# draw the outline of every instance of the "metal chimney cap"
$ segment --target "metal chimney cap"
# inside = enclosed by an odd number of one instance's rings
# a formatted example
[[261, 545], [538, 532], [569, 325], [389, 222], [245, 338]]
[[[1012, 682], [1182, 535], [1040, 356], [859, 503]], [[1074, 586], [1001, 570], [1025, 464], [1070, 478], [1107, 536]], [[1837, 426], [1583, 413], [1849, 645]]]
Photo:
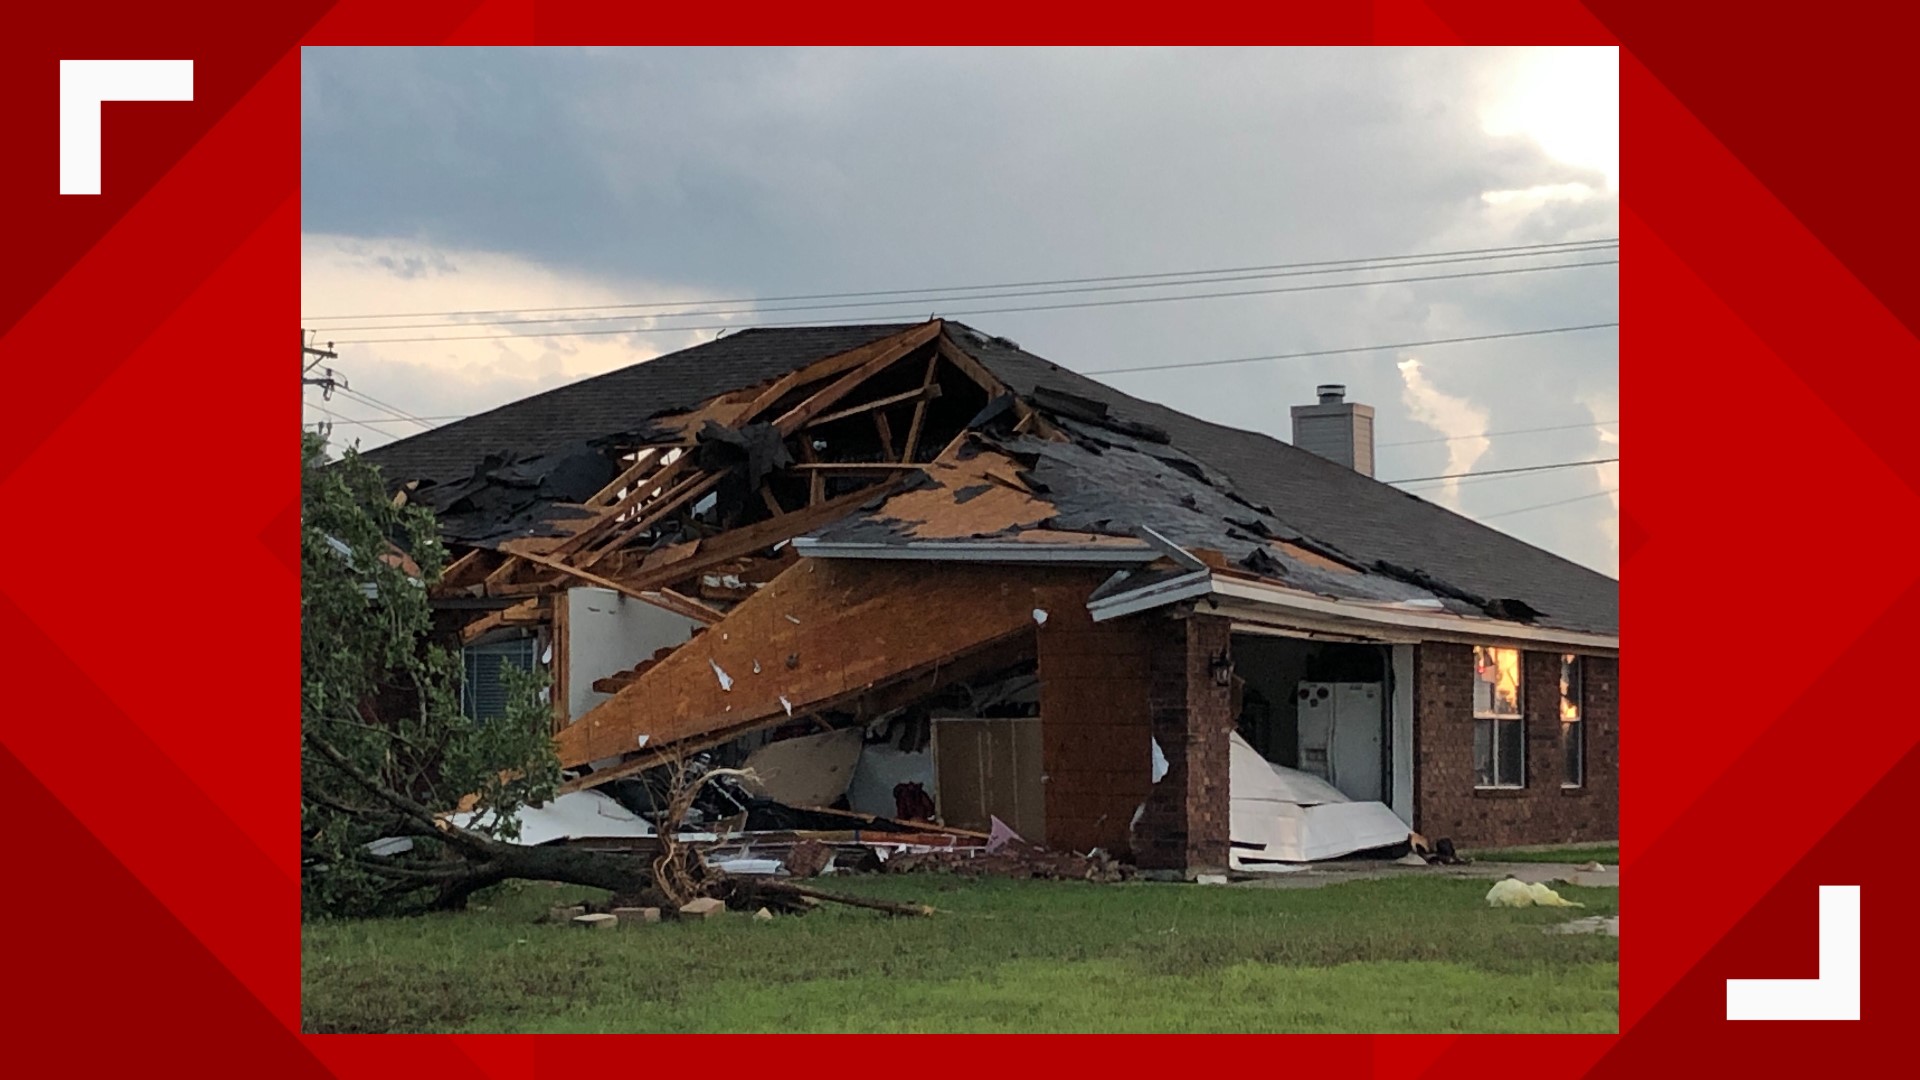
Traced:
[[1321, 384], [1316, 389], [1320, 404], [1340, 404], [1344, 399], [1346, 388], [1344, 384]]

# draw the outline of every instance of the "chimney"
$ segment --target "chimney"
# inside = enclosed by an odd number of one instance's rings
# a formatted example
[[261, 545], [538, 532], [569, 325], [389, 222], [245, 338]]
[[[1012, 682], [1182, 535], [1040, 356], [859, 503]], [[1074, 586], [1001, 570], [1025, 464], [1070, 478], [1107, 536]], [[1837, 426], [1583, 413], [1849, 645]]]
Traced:
[[1324, 384], [1317, 387], [1318, 404], [1291, 407], [1293, 441], [1295, 446], [1353, 469], [1370, 477], [1374, 475], [1373, 407], [1345, 402], [1346, 386], [1337, 384]]

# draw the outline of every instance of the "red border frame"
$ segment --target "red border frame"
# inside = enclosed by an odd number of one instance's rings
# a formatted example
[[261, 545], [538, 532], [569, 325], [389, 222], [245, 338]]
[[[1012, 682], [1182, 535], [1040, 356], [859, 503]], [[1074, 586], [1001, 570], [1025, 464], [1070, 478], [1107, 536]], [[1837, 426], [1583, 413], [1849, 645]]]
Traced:
[[[1920, 935], [1897, 922], [1908, 846], [1895, 791], [1920, 779], [1915, 726], [1902, 712], [1907, 633], [1920, 613], [1905, 526], [1914, 516], [1920, 445], [1910, 434], [1920, 297], [1903, 265], [1920, 225], [1874, 198], [1901, 183], [1910, 25], [1760, 27], [1696, 7], [1400, 0], [1167, 18], [996, 4], [925, 14], [875, 3], [702, 22], [698, 11], [514, 1], [395, 4], [306, 2], [228, 12], [50, 7], [10, 15], [0, 66], [16, 152], [0, 180], [12, 208], [0, 343], [10, 409], [0, 431], [0, 620], [16, 694], [0, 736], [0, 778], [15, 855], [0, 900], [16, 943], [6, 1023], [16, 1045], [68, 1070], [214, 1058], [276, 1073], [530, 1076], [580, 1069], [525, 1038], [386, 1040], [299, 1036], [294, 731], [278, 711], [293, 709], [295, 491], [287, 445], [295, 410], [282, 359], [297, 310], [299, 43], [708, 43], [745, 29], [766, 43], [1061, 42], [1620, 43], [1629, 171], [1622, 227], [1634, 257], [1624, 281], [1632, 360], [1622, 390], [1637, 419], [1636, 453], [1664, 463], [1631, 491], [1622, 524], [1633, 646], [1622, 834], [1635, 908], [1624, 954], [1621, 1035], [1544, 1042], [1517, 1054], [1451, 1036], [1292, 1042], [1286, 1063], [1350, 1070], [1363, 1052], [1375, 1076], [1618, 1074], [1652, 1067], [1794, 1068], [1896, 1037], [1897, 976], [1920, 954]], [[57, 58], [192, 56], [195, 103], [133, 107], [113, 124], [102, 197], [55, 197]], [[1868, 946], [1862, 1023], [1729, 1025], [1722, 1017], [1725, 978], [1812, 976], [1815, 885], [1862, 884]], [[1083, 1067], [1154, 1062], [1151, 1049], [1088, 1041], [1072, 1053]], [[208, 441], [174, 443], [168, 418], [207, 416]]]

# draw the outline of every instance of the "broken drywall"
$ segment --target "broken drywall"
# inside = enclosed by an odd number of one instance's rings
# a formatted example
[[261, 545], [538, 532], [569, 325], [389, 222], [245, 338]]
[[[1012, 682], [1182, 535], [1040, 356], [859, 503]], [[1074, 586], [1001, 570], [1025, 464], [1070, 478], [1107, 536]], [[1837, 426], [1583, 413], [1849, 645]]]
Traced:
[[750, 752], [742, 765], [751, 775], [742, 781], [747, 789], [792, 807], [830, 807], [846, 794], [864, 745], [863, 730], [856, 727], [770, 742]]

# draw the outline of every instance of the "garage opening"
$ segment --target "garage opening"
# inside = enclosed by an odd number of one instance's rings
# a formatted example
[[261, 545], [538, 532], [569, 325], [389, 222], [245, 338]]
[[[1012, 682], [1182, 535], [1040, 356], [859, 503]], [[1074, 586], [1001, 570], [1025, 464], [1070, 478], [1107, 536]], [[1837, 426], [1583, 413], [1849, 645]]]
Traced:
[[1353, 800], [1393, 803], [1395, 793], [1391, 648], [1386, 646], [1237, 633], [1233, 637], [1237, 725], [1240, 736], [1269, 762], [1323, 778]]

